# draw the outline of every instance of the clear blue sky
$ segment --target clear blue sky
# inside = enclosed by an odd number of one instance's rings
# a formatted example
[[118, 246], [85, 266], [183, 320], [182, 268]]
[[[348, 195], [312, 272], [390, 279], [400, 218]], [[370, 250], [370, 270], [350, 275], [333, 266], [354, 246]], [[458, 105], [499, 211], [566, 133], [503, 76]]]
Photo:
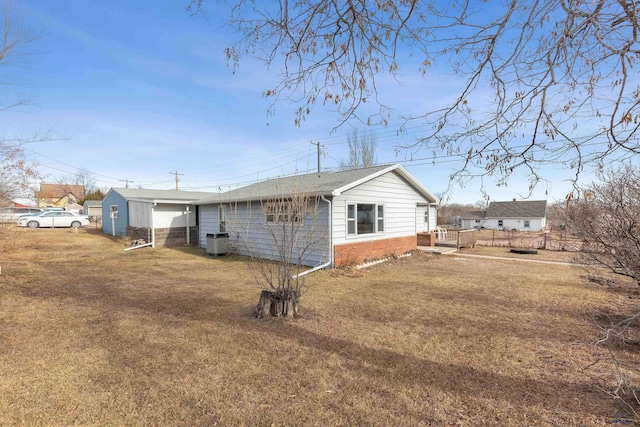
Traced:
[[[275, 116], [267, 117], [268, 102], [261, 96], [264, 89], [271, 86], [276, 73], [265, 69], [262, 63], [245, 60], [236, 74], [226, 65], [223, 49], [233, 40], [233, 34], [223, 26], [224, 2], [215, 4], [207, 16], [191, 16], [184, 10], [188, 0], [151, 1], [147, 0], [98, 2], [82, 0], [14, 0], [13, 9], [25, 24], [41, 36], [28, 47], [32, 53], [24, 65], [13, 69], [10, 78], [18, 84], [11, 91], [31, 95], [33, 99], [28, 106], [0, 114], [0, 125], [6, 135], [51, 130], [57, 140], [28, 144], [28, 154], [38, 161], [47, 181], [57, 181], [60, 176], [74, 174], [81, 167], [93, 172], [101, 188], [123, 186], [125, 178], [144, 188], [173, 189], [176, 185], [171, 171], [179, 171], [180, 189], [203, 191], [225, 190], [263, 178], [316, 169], [315, 141], [323, 144], [322, 167], [336, 167], [339, 160], [347, 157], [347, 136], [351, 131], [349, 124], [331, 133], [338, 122], [337, 114], [317, 108], [300, 128], [294, 125], [293, 107], [283, 102], [277, 105]], [[455, 162], [429, 161], [432, 153], [420, 152], [409, 161], [403, 152], [396, 153], [396, 146], [421, 134], [417, 124], [400, 140], [396, 134], [397, 126], [363, 129], [377, 134], [379, 163], [400, 162], [432, 192], [442, 192], [447, 186], [447, 177], [459, 165]], [[380, 81], [387, 103], [399, 113], [415, 113], [427, 108], [430, 99], [444, 96], [455, 83], [450, 76], [426, 79], [404, 74], [400, 84], [389, 79]], [[544, 175], [551, 181], [537, 187], [531, 199], [562, 200], [571, 186], [563, 181], [571, 174], [561, 170], [548, 170]], [[519, 199], [528, 194], [526, 177], [515, 175], [506, 188], [496, 188], [492, 179], [485, 179], [484, 184], [492, 200]], [[449, 202], [472, 203], [479, 200], [481, 182], [477, 179], [464, 188], [454, 187]]]

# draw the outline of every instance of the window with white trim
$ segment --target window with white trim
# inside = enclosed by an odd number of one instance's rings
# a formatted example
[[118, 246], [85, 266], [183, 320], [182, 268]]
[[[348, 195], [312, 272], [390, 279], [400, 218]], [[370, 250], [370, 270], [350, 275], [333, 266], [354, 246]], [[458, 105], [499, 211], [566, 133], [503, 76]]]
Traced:
[[429, 223], [429, 208], [425, 208], [424, 211], [424, 223], [427, 224]]
[[287, 223], [291, 222], [298, 224], [302, 222], [303, 216], [302, 207], [292, 203], [291, 201], [281, 201], [267, 204], [265, 210], [266, 223]]
[[530, 220], [524, 220], [524, 226], [525, 228], [529, 228], [530, 226]]
[[501, 219], [499, 220], [498, 221], [498, 227], [503, 227], [503, 220]]
[[358, 203], [347, 203], [347, 235], [350, 236], [363, 235], [379, 233], [383, 233], [385, 228], [384, 221], [384, 204]]
[[118, 205], [110, 205], [110, 218], [118, 218]]

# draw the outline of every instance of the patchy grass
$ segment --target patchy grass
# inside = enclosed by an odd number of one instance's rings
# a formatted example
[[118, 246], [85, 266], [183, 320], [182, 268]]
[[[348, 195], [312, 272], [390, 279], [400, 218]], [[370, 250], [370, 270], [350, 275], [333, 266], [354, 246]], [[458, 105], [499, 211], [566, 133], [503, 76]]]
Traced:
[[591, 344], [599, 333], [593, 320], [604, 313], [629, 312], [632, 301], [584, 281], [573, 267], [444, 256], [415, 255], [363, 269], [321, 272], [310, 276], [310, 287], [302, 301], [303, 317], [293, 321], [251, 319], [259, 292], [241, 257], [210, 259], [199, 249], [141, 249], [125, 252], [123, 242], [91, 230], [38, 230], [20, 230], [18, 248], [0, 254], [0, 371], [0, 424], [111, 425], [566, 425], [598, 426], [615, 421], [623, 409], [597, 388], [610, 386], [611, 368], [606, 363], [582, 370], [594, 361]]

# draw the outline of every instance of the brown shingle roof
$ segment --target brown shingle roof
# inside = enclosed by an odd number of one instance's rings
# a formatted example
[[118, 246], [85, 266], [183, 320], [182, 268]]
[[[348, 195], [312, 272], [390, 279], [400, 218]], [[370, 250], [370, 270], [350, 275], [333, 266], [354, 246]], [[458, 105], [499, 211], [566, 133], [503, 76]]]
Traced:
[[81, 185], [57, 184], [52, 184], [40, 183], [40, 191], [36, 191], [36, 197], [40, 199], [60, 199], [66, 196], [70, 193], [79, 198], [83, 196], [84, 191], [84, 187]]

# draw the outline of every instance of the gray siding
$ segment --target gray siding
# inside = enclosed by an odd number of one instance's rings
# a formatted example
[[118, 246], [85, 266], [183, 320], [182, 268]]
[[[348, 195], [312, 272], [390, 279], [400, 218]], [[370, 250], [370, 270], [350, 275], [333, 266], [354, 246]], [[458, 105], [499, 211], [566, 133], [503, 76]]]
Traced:
[[118, 218], [113, 220], [116, 235], [125, 236], [127, 231], [128, 221], [128, 204], [126, 199], [118, 193], [114, 191], [110, 191], [102, 202], [102, 228], [104, 233], [112, 234], [113, 230], [112, 225], [112, 220], [110, 217], [110, 205], [118, 205]]
[[[279, 258], [277, 250], [283, 232], [282, 225], [266, 223], [265, 216], [260, 202], [242, 202], [226, 206], [227, 212], [226, 230], [229, 234], [230, 248], [233, 252], [244, 255], [276, 260]], [[299, 238], [296, 247], [298, 252], [302, 250], [304, 246], [309, 245], [301, 264], [313, 267], [329, 261], [328, 222], [327, 203], [320, 201], [317, 209], [310, 207], [311, 214], [306, 216], [297, 234]], [[200, 247], [206, 247], [206, 234], [219, 233], [218, 212], [218, 204], [200, 206]]]
[[129, 204], [129, 225], [133, 227], [143, 227], [148, 228], [152, 226], [151, 221], [152, 202], [130, 201]]
[[[341, 244], [391, 238], [411, 236], [422, 230], [417, 230], [417, 203], [426, 204], [430, 203], [408, 183], [394, 172], [390, 172], [355, 187], [333, 198], [333, 244]], [[347, 216], [346, 207], [348, 202], [384, 204], [385, 217], [385, 231], [381, 233], [350, 237], [346, 237], [346, 220]]]

